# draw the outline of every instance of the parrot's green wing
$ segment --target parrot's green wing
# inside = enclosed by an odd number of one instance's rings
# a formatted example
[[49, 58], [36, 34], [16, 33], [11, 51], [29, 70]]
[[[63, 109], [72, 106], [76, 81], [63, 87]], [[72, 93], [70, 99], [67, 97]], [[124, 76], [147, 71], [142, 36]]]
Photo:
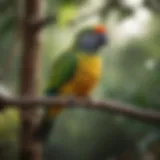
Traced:
[[[49, 82], [45, 91], [45, 95], [49, 96], [53, 96], [57, 94], [58, 94], [60, 87], [69, 81], [73, 77], [75, 72], [76, 72], [77, 66], [77, 58], [73, 51], [68, 53], [65, 53], [60, 56], [54, 64], [50, 72]], [[34, 134], [35, 139], [43, 141], [48, 137], [48, 135], [52, 128], [54, 124], [54, 120], [55, 116], [54, 114], [51, 120], [51, 117], [48, 117], [49, 108], [46, 108], [47, 110], [42, 122], [41, 121], [41, 125], [35, 134], [35, 136]]]
[[57, 94], [61, 86], [68, 82], [70, 80], [71, 80], [75, 73], [77, 68], [77, 58], [75, 54], [71, 53], [65, 53], [57, 59], [57, 60], [51, 69], [50, 73], [50, 77], [49, 82], [47, 86], [47, 88], [45, 92], [48, 95], [53, 95]]

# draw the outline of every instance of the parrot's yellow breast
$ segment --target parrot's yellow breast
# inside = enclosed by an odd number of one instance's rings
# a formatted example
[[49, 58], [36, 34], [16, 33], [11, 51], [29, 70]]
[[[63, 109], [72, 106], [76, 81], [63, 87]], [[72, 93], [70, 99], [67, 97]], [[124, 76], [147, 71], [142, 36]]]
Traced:
[[95, 86], [101, 75], [101, 59], [99, 56], [95, 55], [78, 55], [78, 63], [77, 70], [74, 75], [73, 77], [68, 83], [61, 87], [60, 93], [63, 95], [83, 96], [87, 96]]
[[[101, 59], [99, 56], [91, 55], [78, 55], [78, 60], [77, 69], [71, 80], [62, 86], [59, 92], [61, 96], [75, 96], [84, 97], [89, 95], [89, 94], [95, 86], [99, 79], [101, 75]], [[54, 105], [54, 107], [49, 109], [48, 112], [48, 116], [51, 117], [55, 116], [59, 113], [60, 113], [63, 108], [59, 106], [55, 107]]]

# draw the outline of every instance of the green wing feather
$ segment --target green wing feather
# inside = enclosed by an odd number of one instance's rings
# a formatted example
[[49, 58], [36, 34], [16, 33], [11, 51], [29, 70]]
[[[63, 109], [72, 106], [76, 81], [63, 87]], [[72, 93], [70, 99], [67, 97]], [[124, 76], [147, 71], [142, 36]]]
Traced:
[[76, 73], [77, 63], [77, 59], [76, 54], [70, 53], [64, 53], [63, 55], [59, 57], [51, 69], [50, 74], [50, 76], [46, 91], [44, 92], [48, 95], [53, 95], [57, 94], [61, 86], [70, 80], [71, 80], [74, 75], [75, 71]]
[[[68, 81], [73, 78], [75, 71], [76, 73], [77, 65], [77, 58], [75, 53], [74, 55], [71, 51], [70, 53], [65, 53], [57, 59], [57, 60], [51, 69], [50, 74], [49, 82], [47, 86], [47, 90], [46, 88], [45, 93], [48, 96], [53, 96], [57, 94], [58, 94], [60, 87]], [[37, 140], [42, 140], [42, 141], [46, 140], [52, 128], [53, 126], [54, 128], [54, 116], [52, 117], [53, 119], [51, 120], [48, 116], [47, 114], [46, 114], [41, 124], [41, 125], [37, 131], [34, 136]]]

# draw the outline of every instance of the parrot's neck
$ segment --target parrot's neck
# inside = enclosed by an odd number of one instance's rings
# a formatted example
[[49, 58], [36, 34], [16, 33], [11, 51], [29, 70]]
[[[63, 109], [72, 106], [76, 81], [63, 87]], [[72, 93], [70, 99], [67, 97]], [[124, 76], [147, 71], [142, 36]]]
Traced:
[[79, 55], [83, 57], [91, 57], [89, 58], [94, 57], [100, 56], [95, 52], [78, 52], [77, 55]]
[[98, 58], [99, 60], [100, 56], [97, 54], [92, 54], [80, 53], [80, 51], [77, 55], [77, 57], [86, 61], [88, 61], [90, 58], [90, 60], [93, 59], [91, 60], [96, 59]]
[[76, 55], [88, 56], [89, 57], [94, 56], [98, 56], [99, 55], [98, 52], [93, 52], [89, 51], [91, 52], [87, 51], [79, 50], [74, 50], [73, 54], [74, 53], [78, 54]]
[[96, 51], [92, 51], [81, 49], [82, 48], [73, 47], [72, 52], [75, 53], [83, 55], [93, 56], [92, 55], [94, 56], [98, 54], [99, 53], [96, 49]]

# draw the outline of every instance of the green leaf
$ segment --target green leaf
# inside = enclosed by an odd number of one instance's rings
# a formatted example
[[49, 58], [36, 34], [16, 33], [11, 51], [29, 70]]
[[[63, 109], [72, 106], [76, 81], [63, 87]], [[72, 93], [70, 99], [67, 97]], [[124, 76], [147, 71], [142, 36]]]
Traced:
[[73, 5], [65, 5], [67, 6], [63, 6], [60, 10], [58, 14], [57, 20], [57, 24], [61, 27], [63, 27], [67, 25], [75, 16], [77, 13], [77, 7]]

